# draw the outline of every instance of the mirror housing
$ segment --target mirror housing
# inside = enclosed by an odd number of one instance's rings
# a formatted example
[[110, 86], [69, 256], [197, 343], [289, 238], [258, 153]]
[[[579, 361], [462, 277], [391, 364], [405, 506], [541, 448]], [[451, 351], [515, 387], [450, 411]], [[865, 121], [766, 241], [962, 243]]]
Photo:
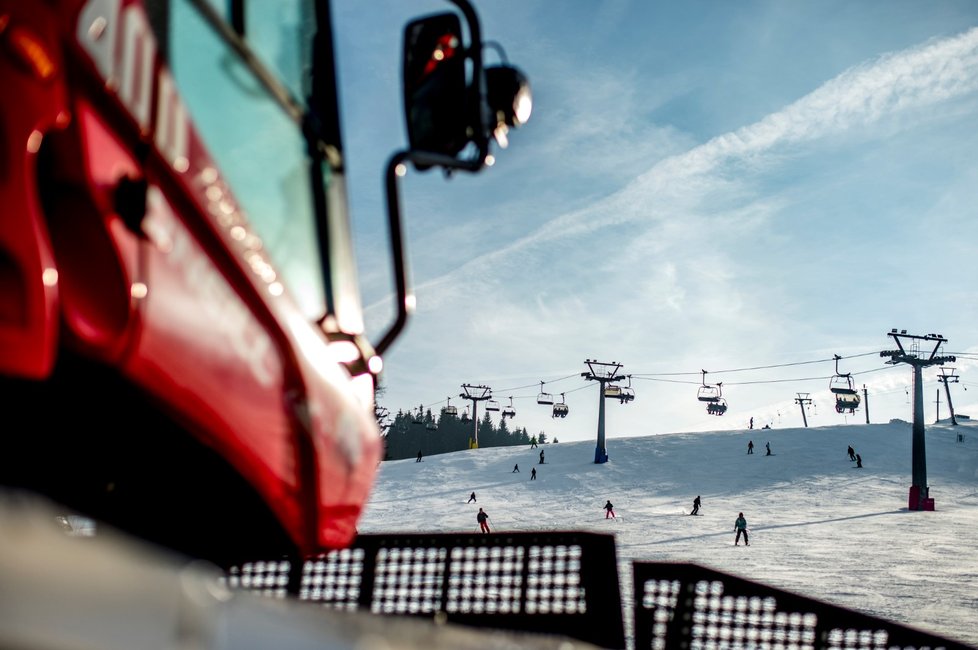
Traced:
[[406, 26], [404, 34], [404, 62], [403, 73], [404, 103], [410, 149], [455, 156], [462, 150], [472, 137], [470, 121], [472, 110], [466, 76], [465, 54], [459, 17], [454, 13], [443, 13], [415, 20]]

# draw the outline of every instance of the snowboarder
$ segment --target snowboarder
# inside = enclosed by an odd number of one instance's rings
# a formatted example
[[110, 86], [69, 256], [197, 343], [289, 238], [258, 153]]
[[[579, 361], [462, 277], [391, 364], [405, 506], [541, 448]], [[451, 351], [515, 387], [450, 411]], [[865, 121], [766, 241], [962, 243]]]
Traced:
[[606, 519], [610, 517], [612, 518], [616, 518], [616, 516], [613, 509], [614, 507], [610, 500], [607, 500], [606, 504], [603, 506], [606, 511]]
[[[476, 495], [474, 491], [470, 494], [469, 501], [468, 499], [467, 503], [477, 502]], [[481, 512], [481, 507], [480, 510]]]
[[772, 455], [769, 442], [767, 442], [766, 445], [766, 456], [768, 456]]
[[693, 508], [690, 514], [693, 515], [697, 515], [701, 504], [701, 500], [699, 495], [693, 500]]
[[479, 511], [477, 515], [477, 521], [479, 524], [481, 532], [486, 534], [490, 533], [490, 529], [488, 523], [488, 514], [480, 507]]
[[530, 480], [536, 480], [537, 474], [536, 470], [535, 468], [531, 468], [531, 476]]
[[735, 540], [735, 545], [739, 545], [739, 540], [742, 534], [746, 545], [749, 545], [748, 536], [747, 523], [742, 512], [740, 512], [735, 524], [736, 537]]
[[856, 454], [856, 461], [857, 465], [856, 466], [857, 468], [861, 468], [863, 467], [862, 463], [861, 456], [860, 454]]
[[537, 439], [535, 435], [530, 439], [530, 448], [537, 448]]
[[753, 454], [753, 448], [754, 446], [752, 440], [748, 442], [747, 450], [747, 454]]
[[416, 460], [416, 462], [423, 462], [422, 459], [422, 450], [419, 449]]
[[753, 429], [754, 420], [753, 417], [751, 417], [749, 423], [749, 429]]
[[544, 455], [544, 450], [541, 450], [539, 456], [539, 464], [545, 464]]
[[515, 464], [512, 473], [518, 473], [520, 472], [518, 464], [519, 463]]
[[850, 461], [854, 461], [856, 460], [856, 456], [853, 447], [850, 445], [848, 448], [848, 455], [850, 459]]

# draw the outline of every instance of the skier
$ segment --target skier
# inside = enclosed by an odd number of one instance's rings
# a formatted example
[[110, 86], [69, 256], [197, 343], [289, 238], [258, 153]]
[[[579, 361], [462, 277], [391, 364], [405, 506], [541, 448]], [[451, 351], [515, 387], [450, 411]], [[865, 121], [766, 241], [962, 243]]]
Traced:
[[690, 514], [693, 515], [697, 515], [701, 504], [701, 500], [699, 495], [693, 500], [693, 508]]
[[470, 499], [466, 502], [469, 503], [476, 502], [477, 501], [475, 492], [473, 491], [470, 495]]
[[520, 471], [517, 463], [516, 465], [515, 463], [512, 473], [519, 473]]
[[417, 456], [416, 462], [422, 462], [422, 451], [423, 450], [419, 449]]
[[753, 454], [753, 448], [754, 446], [752, 440], [748, 442], [747, 453], [748, 454]]
[[856, 466], [857, 468], [861, 468], [863, 467], [861, 457], [861, 455], [857, 454], [856, 455], [856, 461], [857, 465]]
[[854, 461], [856, 460], [856, 456], [853, 447], [850, 445], [848, 448], [848, 455], [850, 459], [850, 461]]
[[477, 522], [479, 523], [481, 532], [486, 534], [490, 533], [490, 529], [488, 523], [488, 515], [480, 506], [479, 512], [477, 515]]
[[749, 423], [749, 429], [753, 429], [754, 420], [753, 417], [751, 417]]
[[741, 534], [744, 536], [745, 546], [749, 544], [748, 538], [747, 523], [742, 512], [740, 512], [735, 524], [736, 537], [735, 540], [735, 545], [739, 545], [739, 541]]
[[616, 518], [616, 516], [613, 509], [614, 507], [610, 501], [608, 499], [604, 507], [606, 511], [606, 520], [609, 516], [612, 518]]
[[544, 450], [541, 450], [539, 456], [539, 464], [545, 464], [544, 455]]
[[531, 468], [531, 476], [530, 480], [536, 480], [537, 474], [536, 470], [535, 468]]
[[530, 448], [537, 448], [537, 439], [535, 435], [531, 437], [530, 442], [531, 443]]
[[766, 456], [768, 456], [772, 455], [769, 442], [767, 442], [766, 445]]

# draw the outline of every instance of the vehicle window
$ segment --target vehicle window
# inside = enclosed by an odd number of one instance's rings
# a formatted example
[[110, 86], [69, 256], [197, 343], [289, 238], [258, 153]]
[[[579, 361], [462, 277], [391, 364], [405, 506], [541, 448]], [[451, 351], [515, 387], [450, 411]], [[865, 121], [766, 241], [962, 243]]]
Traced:
[[294, 0], [270, 3], [266, 0], [254, 0], [245, 4], [245, 34], [250, 47], [288, 89], [293, 97], [301, 101], [308, 95], [309, 68], [306, 62], [311, 60], [310, 56], [315, 26], [314, 8], [308, 0]]
[[[308, 318], [317, 320], [325, 311], [324, 292], [318, 251], [314, 210], [311, 201], [309, 165], [300, 128], [280, 107], [237, 56], [200, 16], [188, 0], [176, 0], [172, 5], [168, 64], [198, 132], [231, 188], [249, 223], [262, 240], [281, 281], [295, 298]], [[301, 54], [285, 55], [286, 44], [297, 50], [301, 39], [295, 32], [298, 24], [280, 20], [268, 32], [278, 35], [278, 61], [296, 66]], [[266, 3], [281, 9], [286, 3]], [[292, 31], [291, 39], [285, 31], [290, 23]], [[292, 70], [298, 82], [298, 68]]]

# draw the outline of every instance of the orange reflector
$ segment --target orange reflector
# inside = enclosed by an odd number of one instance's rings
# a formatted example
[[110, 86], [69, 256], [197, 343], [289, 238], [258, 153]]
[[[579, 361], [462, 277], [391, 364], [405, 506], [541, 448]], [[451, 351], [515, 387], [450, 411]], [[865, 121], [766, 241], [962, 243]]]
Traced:
[[27, 29], [15, 27], [7, 32], [6, 37], [7, 44], [12, 54], [36, 76], [42, 81], [46, 81], [56, 74], [57, 69], [54, 61], [41, 41]]

